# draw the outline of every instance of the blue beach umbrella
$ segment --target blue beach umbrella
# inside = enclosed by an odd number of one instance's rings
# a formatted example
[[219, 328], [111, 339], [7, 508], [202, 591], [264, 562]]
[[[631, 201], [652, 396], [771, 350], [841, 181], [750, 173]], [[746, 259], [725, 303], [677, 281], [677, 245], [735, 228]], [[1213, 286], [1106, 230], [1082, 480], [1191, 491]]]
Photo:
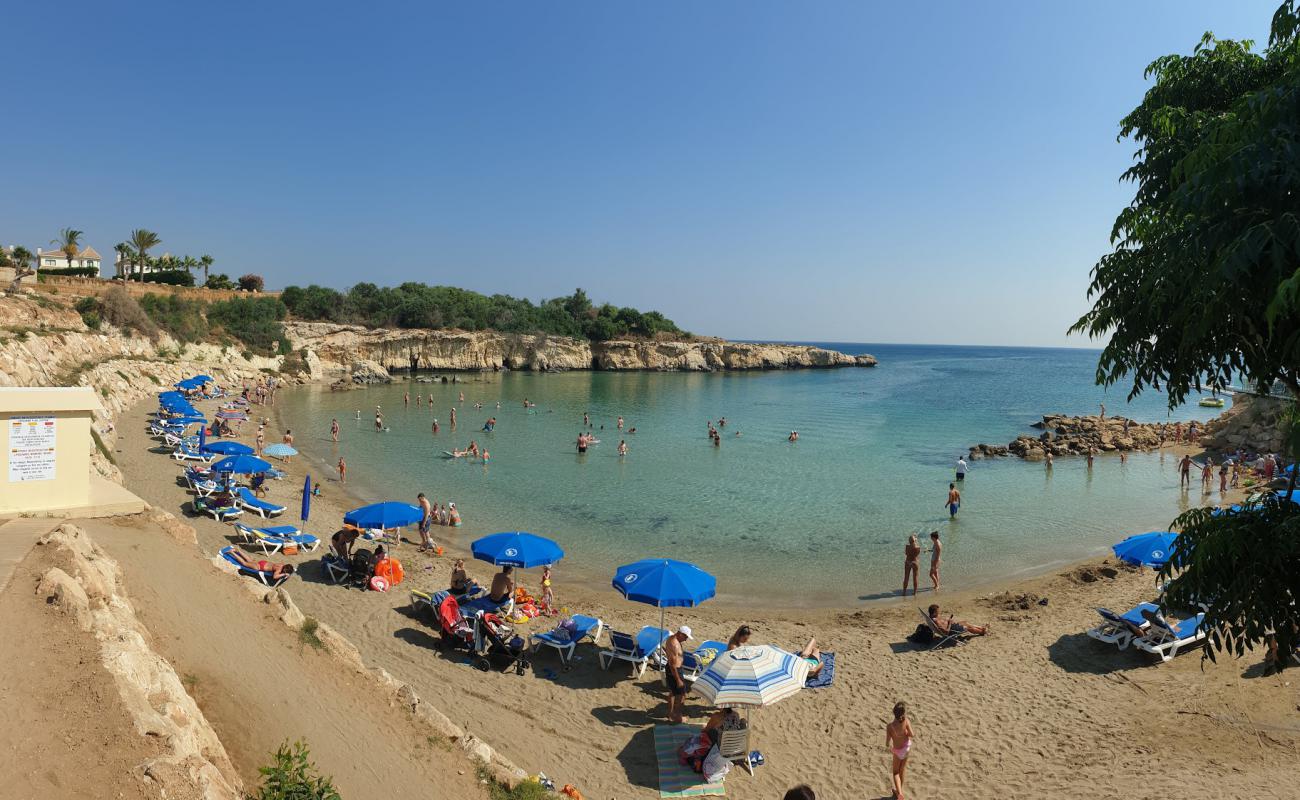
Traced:
[[205, 374], [201, 374], [192, 377], [188, 380], [201, 383], [212, 382], [215, 380], [212, 377]]
[[201, 386], [201, 382], [196, 382], [192, 379], [186, 379], [173, 384], [173, 386], [179, 389], [188, 390], [196, 389]]
[[309, 473], [305, 477], [300, 514], [301, 520], [305, 523], [308, 521], [311, 507], [311, 478]]
[[269, 471], [273, 467], [269, 462], [251, 455], [241, 454], [226, 457], [213, 464], [212, 470], [219, 473], [254, 474]]
[[205, 452], [228, 456], [243, 455], [252, 455], [255, 453], [254, 448], [242, 443], [233, 441], [216, 441], [200, 446], [200, 451]]
[[693, 607], [713, 597], [716, 593], [716, 578], [693, 564], [670, 559], [647, 559], [619, 567], [612, 581], [613, 587], [630, 600], [656, 606], [661, 609], [661, 630], [664, 626], [665, 607]]
[[170, 425], [186, 425], [200, 423], [206, 424], [207, 420], [201, 416], [183, 416], [164, 421]]
[[206, 425], [201, 425], [199, 430], [198, 451], [202, 452], [206, 443]]
[[359, 528], [370, 528], [387, 529], [403, 527], [420, 521], [424, 517], [421, 509], [411, 504], [395, 501], [388, 501], [365, 506], [347, 512], [344, 517], [344, 522]]
[[500, 566], [508, 565], [524, 569], [554, 564], [564, 557], [564, 551], [557, 543], [547, 538], [526, 532], [503, 532], [487, 536], [473, 542], [471, 546], [473, 557]]
[[1173, 545], [1178, 536], [1177, 532], [1155, 531], [1131, 536], [1111, 547], [1117, 557], [1132, 564], [1156, 568], [1165, 565], [1170, 558]]

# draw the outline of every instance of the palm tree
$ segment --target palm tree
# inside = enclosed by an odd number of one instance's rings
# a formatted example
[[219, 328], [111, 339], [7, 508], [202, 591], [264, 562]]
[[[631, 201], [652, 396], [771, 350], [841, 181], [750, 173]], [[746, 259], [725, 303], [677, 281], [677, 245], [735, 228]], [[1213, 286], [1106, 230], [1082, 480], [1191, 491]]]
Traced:
[[139, 267], [139, 280], [143, 283], [144, 266], [148, 260], [147, 251], [151, 248], [161, 244], [161, 240], [156, 233], [143, 229], [136, 229], [131, 232], [130, 243], [134, 246], [138, 260], [136, 262]]
[[204, 272], [204, 285], [206, 285], [209, 275], [209, 268], [213, 265], [214, 261], [213, 257], [205, 254], [200, 257], [199, 262], [203, 268]]
[[116, 262], [117, 272], [117, 277], [125, 281], [129, 279], [130, 275], [130, 265], [134, 262], [135, 255], [129, 243], [123, 242], [117, 244], [114, 248], [119, 257]]
[[23, 246], [15, 246], [8, 257], [14, 270], [14, 278], [7, 290], [9, 294], [16, 294], [19, 290], [22, 279], [37, 272], [32, 266], [34, 255]]
[[66, 227], [60, 231], [58, 238], [51, 240], [51, 244], [58, 245], [60, 250], [66, 255], [69, 269], [74, 266], [73, 261], [79, 249], [79, 244], [84, 232], [68, 227]]

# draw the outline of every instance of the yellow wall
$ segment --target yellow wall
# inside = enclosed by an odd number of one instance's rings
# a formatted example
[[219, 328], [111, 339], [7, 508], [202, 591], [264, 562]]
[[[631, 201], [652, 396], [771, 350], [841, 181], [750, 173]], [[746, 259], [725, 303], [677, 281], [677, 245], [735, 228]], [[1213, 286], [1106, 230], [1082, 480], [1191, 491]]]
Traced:
[[[7, 390], [0, 399], [4, 407], [0, 409], [0, 514], [30, 511], [40, 511], [88, 505], [89, 501], [90, 455], [92, 445], [91, 432], [91, 409], [47, 410], [51, 405], [69, 405], [70, 396], [44, 396], [22, 390]], [[10, 483], [10, 420], [15, 417], [52, 417], [55, 421], [54, 480], [32, 480]]]

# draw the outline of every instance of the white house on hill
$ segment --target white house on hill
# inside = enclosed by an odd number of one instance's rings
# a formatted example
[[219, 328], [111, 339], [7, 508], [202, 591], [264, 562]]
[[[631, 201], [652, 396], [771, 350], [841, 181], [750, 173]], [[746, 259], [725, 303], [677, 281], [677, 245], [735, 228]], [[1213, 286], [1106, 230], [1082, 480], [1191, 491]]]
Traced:
[[38, 271], [49, 269], [82, 268], [93, 268], [97, 277], [101, 266], [101, 255], [90, 246], [86, 246], [70, 260], [64, 252], [60, 250], [44, 251], [38, 247], [37, 254], [37, 267]]

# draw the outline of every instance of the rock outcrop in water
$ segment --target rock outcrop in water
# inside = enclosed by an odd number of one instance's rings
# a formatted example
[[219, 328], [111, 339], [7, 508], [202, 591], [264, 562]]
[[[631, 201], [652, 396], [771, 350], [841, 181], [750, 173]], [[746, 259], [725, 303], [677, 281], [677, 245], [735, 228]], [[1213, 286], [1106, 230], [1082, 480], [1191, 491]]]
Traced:
[[[851, 367], [868, 367], [877, 364], [873, 356], [854, 356], [806, 345], [754, 344], [707, 340], [683, 342], [634, 341], [622, 340], [594, 343], [558, 336], [509, 334], [489, 331], [475, 332], [408, 329], [369, 329], [359, 326], [304, 322], [286, 322], [286, 333], [294, 349], [306, 351], [313, 378], [320, 379], [350, 374], [351, 364], [370, 361], [388, 370], [401, 369], [455, 370], [639, 370], [694, 371]], [[377, 371], [367, 368], [368, 380], [377, 376]]]
[[1095, 416], [1084, 417], [1060, 415], [1045, 415], [1041, 421], [1031, 425], [1044, 431], [1039, 436], [1021, 435], [1005, 446], [981, 444], [969, 448], [972, 459], [999, 456], [1016, 456], [1029, 460], [1042, 460], [1049, 451], [1054, 456], [1086, 454], [1090, 450], [1105, 452], [1145, 450], [1155, 449], [1161, 442], [1173, 440], [1171, 425], [1169, 434], [1164, 433], [1165, 424], [1139, 423], [1120, 417], [1108, 417], [1103, 420]]

